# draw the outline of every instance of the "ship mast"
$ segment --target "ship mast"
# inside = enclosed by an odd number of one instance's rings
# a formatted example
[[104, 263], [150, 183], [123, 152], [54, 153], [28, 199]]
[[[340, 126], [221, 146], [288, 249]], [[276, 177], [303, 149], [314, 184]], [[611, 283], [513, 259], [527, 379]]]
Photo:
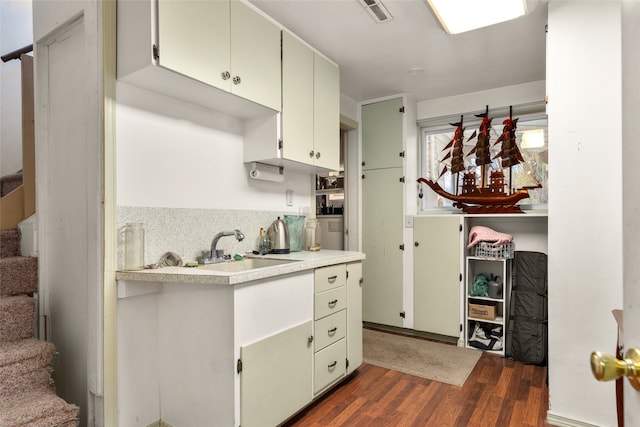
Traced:
[[490, 144], [489, 142], [490, 138], [491, 120], [488, 115], [488, 105], [486, 105], [485, 113], [474, 115], [477, 117], [481, 117], [482, 121], [480, 126], [476, 145], [473, 151], [476, 157], [476, 166], [481, 166], [481, 188], [486, 188], [486, 177], [487, 165], [491, 164], [492, 160], [490, 154]]

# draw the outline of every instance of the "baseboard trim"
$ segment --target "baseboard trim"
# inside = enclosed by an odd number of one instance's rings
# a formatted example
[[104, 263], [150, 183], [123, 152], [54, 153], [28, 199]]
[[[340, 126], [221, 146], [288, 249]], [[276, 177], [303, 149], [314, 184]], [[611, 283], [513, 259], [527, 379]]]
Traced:
[[384, 331], [389, 332], [393, 332], [401, 334], [419, 337], [451, 344], [458, 344], [458, 337], [453, 337], [431, 333], [427, 332], [419, 331], [412, 329], [393, 326], [374, 323], [365, 321], [362, 325], [366, 328]]
[[159, 420], [147, 426], [148, 427], [172, 427], [171, 425], [161, 420]]
[[550, 424], [557, 427], [599, 427], [594, 424], [586, 423], [572, 419], [567, 418], [552, 414], [548, 412], [546, 421]]

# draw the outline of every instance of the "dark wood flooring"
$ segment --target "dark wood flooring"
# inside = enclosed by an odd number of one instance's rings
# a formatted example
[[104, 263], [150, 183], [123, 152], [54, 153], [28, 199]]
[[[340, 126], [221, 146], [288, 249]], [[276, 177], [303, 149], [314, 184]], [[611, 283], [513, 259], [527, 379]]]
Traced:
[[462, 388], [421, 378], [371, 365], [364, 364], [349, 378], [311, 406], [283, 425], [289, 427], [343, 426], [364, 427], [413, 426], [508, 427], [550, 426], [545, 422], [548, 405], [547, 368], [538, 366], [526, 365], [484, 352]]

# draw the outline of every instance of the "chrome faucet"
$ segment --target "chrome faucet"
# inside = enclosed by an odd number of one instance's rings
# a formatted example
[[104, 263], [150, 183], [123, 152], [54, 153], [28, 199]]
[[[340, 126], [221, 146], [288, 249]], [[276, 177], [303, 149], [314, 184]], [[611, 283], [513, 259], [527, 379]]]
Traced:
[[230, 255], [225, 255], [223, 250], [216, 249], [219, 239], [226, 236], [234, 236], [238, 241], [242, 241], [245, 237], [243, 233], [237, 229], [232, 231], [223, 231], [216, 234], [212, 240], [211, 245], [210, 252], [203, 251], [202, 256], [199, 260], [201, 264], [208, 264], [220, 262], [231, 259]]

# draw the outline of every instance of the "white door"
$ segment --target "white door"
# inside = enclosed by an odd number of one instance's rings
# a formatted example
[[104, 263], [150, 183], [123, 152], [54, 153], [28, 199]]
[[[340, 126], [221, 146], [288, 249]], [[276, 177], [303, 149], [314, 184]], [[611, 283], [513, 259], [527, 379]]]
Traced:
[[[640, 38], [640, 6], [639, 2], [624, 1], [622, 17], [622, 74], [623, 96], [622, 111], [623, 121], [623, 270], [624, 330], [624, 341], [625, 351], [631, 348], [640, 349], [640, 263], [640, 247], [637, 242], [640, 231], [640, 219], [637, 214], [640, 208], [640, 197], [634, 184], [640, 182], [640, 169], [638, 165], [640, 158], [640, 148], [637, 137], [637, 118], [640, 113], [640, 57], [636, 54], [637, 42]], [[632, 388], [625, 378], [624, 383], [624, 404], [625, 426], [640, 426], [640, 392]]]

